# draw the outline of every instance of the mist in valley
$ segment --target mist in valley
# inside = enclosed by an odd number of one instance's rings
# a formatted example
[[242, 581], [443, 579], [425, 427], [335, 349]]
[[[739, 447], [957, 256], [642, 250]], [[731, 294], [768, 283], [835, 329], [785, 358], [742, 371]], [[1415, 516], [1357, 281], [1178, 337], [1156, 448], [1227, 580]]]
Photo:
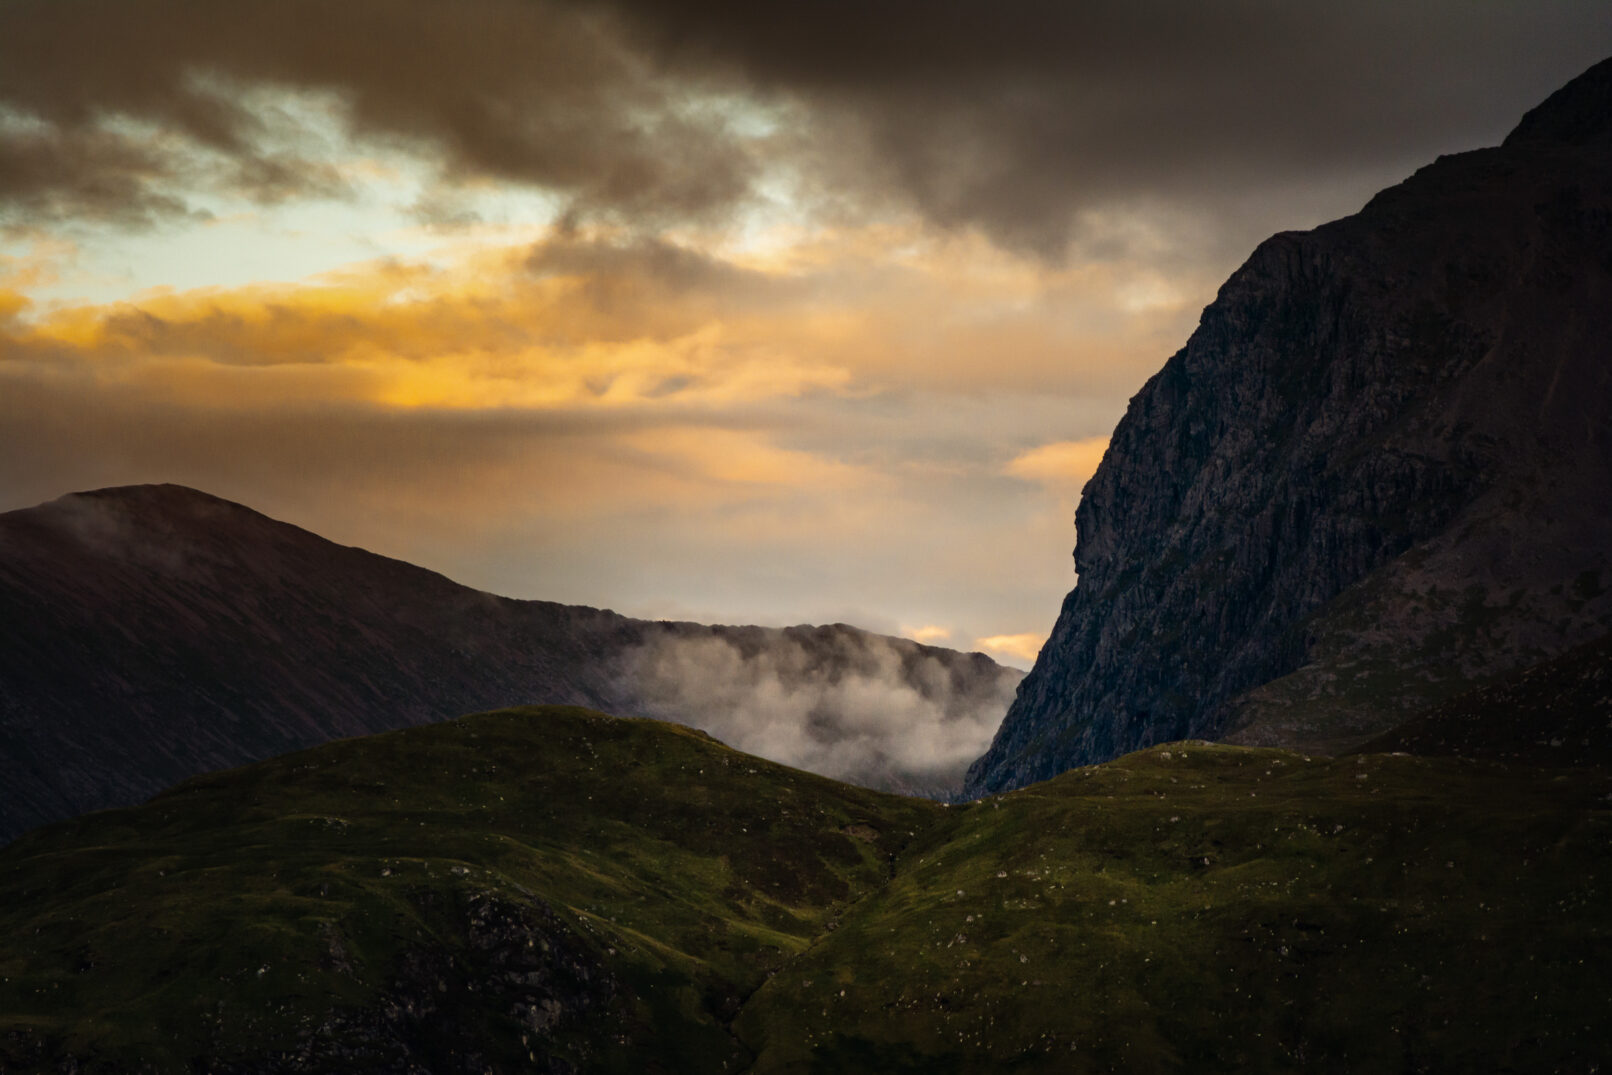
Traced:
[[967, 766], [987, 748], [1024, 673], [998, 665], [979, 654], [962, 654], [844, 627], [744, 628], [670, 625], [675, 629], [652, 637], [622, 657], [623, 676], [645, 715], [687, 723], [742, 751], [840, 780], [889, 791], [947, 799], [958, 796]]

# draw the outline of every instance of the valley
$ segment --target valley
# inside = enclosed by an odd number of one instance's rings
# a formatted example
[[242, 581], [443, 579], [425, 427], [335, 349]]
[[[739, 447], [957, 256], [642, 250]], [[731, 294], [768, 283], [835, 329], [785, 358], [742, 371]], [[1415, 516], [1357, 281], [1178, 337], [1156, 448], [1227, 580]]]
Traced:
[[[952, 639], [952, 621], [891, 609], [887, 636], [847, 625], [737, 626], [631, 618], [607, 609], [498, 597], [171, 481], [89, 489], [0, 517], [0, 1072], [69, 1075], [389, 1072], [409, 1075], [1356, 1072], [1593, 1074], [1612, 1056], [1612, 59], [1599, 62], [1542, 101], [1496, 146], [1443, 155], [1344, 218], [1261, 242], [1104, 440], [1072, 421], [1063, 441], [1013, 428], [989, 449], [902, 417], [900, 375], [874, 384], [830, 365], [773, 368], [786, 352], [729, 338], [716, 312], [677, 328], [678, 368], [658, 372], [628, 313], [641, 291], [597, 274], [646, 259], [667, 296], [715, 289], [806, 312], [830, 352], [901, 350], [832, 303], [806, 244], [736, 270], [739, 244], [699, 250], [560, 216], [533, 246], [486, 261], [521, 306], [555, 272], [595, 273], [565, 295], [601, 302], [601, 339], [556, 330], [491, 325], [521, 362], [457, 340], [499, 306], [477, 296], [417, 355], [415, 325], [391, 337], [423, 392], [432, 361], [472, 361], [474, 392], [314, 400], [311, 413], [398, 426], [437, 406], [433, 436], [538, 435], [565, 462], [582, 436], [613, 436], [610, 465], [556, 485], [580, 501], [653, 492], [616, 481], [644, 467], [700, 505], [723, 582], [807, 589], [859, 556], [863, 579], [909, 570], [937, 590], [1006, 555], [970, 519], [1099, 456], [1076, 507], [1075, 579], [1049, 634], [957, 629], [994, 653], [1037, 654], [1030, 673], [914, 639]], [[176, 311], [173, 324], [132, 305], [97, 316], [0, 292], [13, 356], [114, 393], [126, 382], [49, 365], [108, 339], [127, 370], [183, 319], [158, 288], [138, 301]], [[208, 315], [209, 328], [277, 340], [264, 370], [228, 346], [210, 389], [173, 398], [233, 407], [241, 383], [288, 392], [322, 362], [272, 287], [252, 315]], [[820, 445], [776, 403], [845, 408], [924, 449]], [[603, 340], [634, 356], [629, 374], [549, 376]], [[677, 507], [617, 515], [628, 548], [678, 532]], [[1014, 248], [1014, 274], [1036, 278], [1038, 304], [1067, 298], [1047, 251]], [[881, 291], [862, 274], [839, 286], [929, 314], [935, 292]], [[487, 504], [551, 473], [501, 460]], [[425, 305], [422, 293], [353, 286], [358, 307]], [[728, 579], [737, 551], [776, 538], [760, 572]], [[156, 363], [175, 385], [206, 364], [184, 345], [183, 362]], [[886, 546], [861, 545], [900, 511], [916, 512]], [[783, 127], [711, 112], [762, 141]], [[723, 368], [762, 396], [703, 381]], [[331, 326], [362, 326], [331, 298]], [[44, 282], [49, 260], [10, 273]]]
[[0, 1065], [7, 1071], [742, 1071], [758, 1072], [1312, 1070], [1318, 1058], [1335, 1070], [1588, 1070], [1609, 1044], [1604, 968], [1612, 953], [1612, 774], [1394, 754], [1336, 758], [1195, 742], [1166, 744], [1013, 793], [953, 807], [857, 789], [741, 754], [684, 727], [572, 709], [509, 710], [332, 744], [188, 782], [141, 807], [96, 813], [27, 835], [0, 854]]

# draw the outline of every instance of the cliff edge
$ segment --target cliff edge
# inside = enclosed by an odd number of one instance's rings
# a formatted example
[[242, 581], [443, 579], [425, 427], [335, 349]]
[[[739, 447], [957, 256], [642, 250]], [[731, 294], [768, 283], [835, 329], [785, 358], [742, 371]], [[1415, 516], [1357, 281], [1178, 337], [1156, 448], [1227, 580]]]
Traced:
[[988, 752], [969, 771], [971, 795], [1006, 790], [1158, 742], [1196, 737], [1333, 752], [1361, 744], [1426, 708], [1500, 674], [1559, 654], [1612, 628], [1612, 59], [1598, 64], [1529, 113], [1501, 146], [1440, 158], [1349, 217], [1306, 232], [1274, 235], [1225, 283], [1188, 342], [1134, 397], [1077, 509], [1076, 586]]

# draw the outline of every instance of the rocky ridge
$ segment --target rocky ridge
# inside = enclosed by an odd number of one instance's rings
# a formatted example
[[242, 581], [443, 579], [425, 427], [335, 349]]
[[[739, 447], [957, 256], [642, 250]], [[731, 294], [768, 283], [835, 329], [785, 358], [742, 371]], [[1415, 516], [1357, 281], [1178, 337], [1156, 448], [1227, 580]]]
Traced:
[[971, 795], [1017, 787], [1154, 743], [1193, 737], [1330, 752], [1355, 746], [1478, 682], [1564, 651], [1612, 628], [1612, 230], [1612, 60], [1595, 66], [1527, 115], [1502, 146], [1440, 158], [1353, 215], [1307, 232], [1279, 234], [1263, 243], [1222, 288], [1187, 344], [1135, 395], [1077, 509], [1077, 583], [990, 749], [969, 771]]

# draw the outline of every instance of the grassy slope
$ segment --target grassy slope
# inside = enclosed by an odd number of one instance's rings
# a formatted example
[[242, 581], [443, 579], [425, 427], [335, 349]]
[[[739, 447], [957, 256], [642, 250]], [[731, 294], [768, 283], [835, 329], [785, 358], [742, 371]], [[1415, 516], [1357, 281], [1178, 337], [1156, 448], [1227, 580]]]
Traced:
[[[889, 857], [941, 808], [854, 788], [733, 752], [695, 731], [650, 721], [623, 721], [571, 708], [502, 712], [338, 743], [187, 783], [142, 807], [95, 814], [24, 837], [0, 855], [0, 1049], [1, 1070], [29, 1061], [29, 1043], [42, 1039], [117, 1070], [142, 1059], [162, 1070], [189, 1070], [189, 1058], [303, 1054], [333, 1026], [348, 1042], [319, 1061], [332, 1070], [422, 1056], [439, 1070], [481, 1069], [463, 1056], [478, 1051], [492, 1067], [520, 1062], [538, 1037], [570, 1062], [611, 1070], [720, 1070], [748, 1059], [721, 1025], [773, 967], [804, 947], [845, 904], [886, 880]], [[561, 955], [512, 968], [540, 979], [535, 995], [486, 987], [512, 970], [497, 934], [514, 932], [514, 946]], [[537, 921], [508, 922], [537, 901]], [[538, 1011], [524, 1022], [509, 1011], [521, 1003]], [[444, 1020], [464, 1025], [464, 1034], [443, 1034]]]
[[1581, 1070], [1612, 1049], [1612, 776], [1600, 771], [1546, 773], [1457, 760], [1378, 756], [1324, 761], [1284, 752], [1189, 744], [1154, 749], [986, 802], [953, 809], [866, 792], [740, 755], [684, 728], [565, 710], [513, 711], [340, 743], [187, 784], [141, 808], [97, 814], [28, 836], [0, 855], [0, 1069], [46, 1068], [68, 1051], [92, 1069], [188, 1071], [196, 1057], [233, 1070], [473, 1070], [812, 1071]]
[[958, 810], [903, 856], [897, 878], [840, 930], [771, 980], [745, 1008], [738, 1029], [761, 1056], [755, 1071], [1020, 1071], [1585, 1070], [1612, 1047], [1612, 778], [1605, 774], [1553, 775], [1456, 760], [1381, 756], [1328, 760], [1275, 750], [1173, 743]]

